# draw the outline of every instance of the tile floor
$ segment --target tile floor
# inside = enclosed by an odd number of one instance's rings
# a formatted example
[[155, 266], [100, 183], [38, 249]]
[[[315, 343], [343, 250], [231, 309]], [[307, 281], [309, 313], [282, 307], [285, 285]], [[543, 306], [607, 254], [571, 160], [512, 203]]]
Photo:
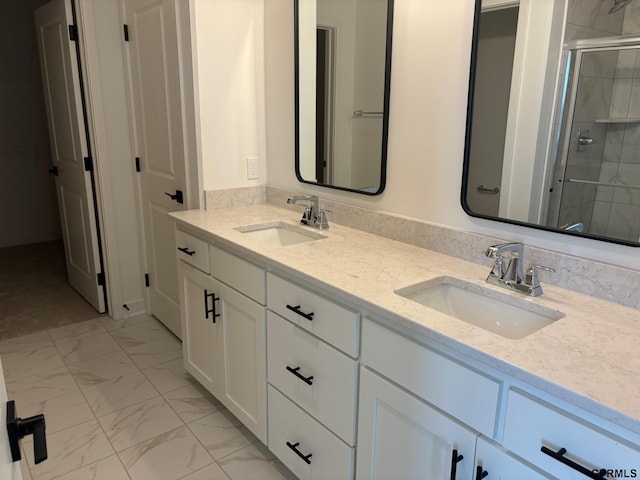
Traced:
[[143, 315], [119, 321], [104, 317], [0, 342], [0, 351], [9, 398], [16, 401], [18, 415], [23, 418], [43, 412], [47, 423], [48, 461], [33, 465], [33, 445], [28, 436], [22, 443], [24, 461], [22, 467], [24, 480], [147, 480], [270, 480], [290, 480], [296, 478], [265, 447], [183, 369], [181, 343], [154, 318]]

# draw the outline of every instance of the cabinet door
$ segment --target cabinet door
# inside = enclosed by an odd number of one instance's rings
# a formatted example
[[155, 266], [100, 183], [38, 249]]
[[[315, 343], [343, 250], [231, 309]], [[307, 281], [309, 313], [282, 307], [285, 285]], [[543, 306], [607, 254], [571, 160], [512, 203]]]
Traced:
[[[476, 434], [442, 414], [430, 406], [366, 369], [362, 368], [361, 373], [356, 474], [357, 479], [445, 479], [454, 478], [459, 480], [472, 478], [474, 467], [474, 458]], [[458, 462], [453, 461], [454, 450], [456, 451]], [[452, 469], [456, 469], [456, 475], [452, 475]]]
[[180, 287], [179, 291], [181, 310], [183, 357], [184, 368], [210, 391], [215, 394], [214, 385], [219, 384], [224, 377], [215, 378], [212, 345], [221, 328], [219, 323], [213, 323], [215, 319], [211, 310], [213, 299], [210, 294], [213, 293], [213, 279], [195, 268], [178, 261], [179, 283]]
[[216, 313], [220, 315], [222, 327], [221, 336], [217, 334], [213, 338], [214, 376], [225, 380], [214, 385], [214, 395], [248, 428], [264, 443], [267, 443], [266, 421], [266, 309], [242, 294], [213, 278], [213, 289], [218, 299], [215, 303]]
[[[483, 472], [487, 472], [486, 476], [487, 480], [548, 480], [554, 477], [547, 476], [527, 465], [520, 459], [498, 445], [483, 437], [479, 437], [477, 442], [476, 457], [476, 468], [481, 467]], [[480, 480], [481, 476], [476, 473], [473, 480]]]

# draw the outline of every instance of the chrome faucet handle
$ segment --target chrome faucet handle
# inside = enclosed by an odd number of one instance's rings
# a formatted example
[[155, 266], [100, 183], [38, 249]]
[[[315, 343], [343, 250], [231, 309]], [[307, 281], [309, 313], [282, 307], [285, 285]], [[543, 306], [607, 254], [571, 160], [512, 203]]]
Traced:
[[555, 269], [550, 267], [545, 266], [536, 264], [533, 264], [528, 267], [526, 274], [525, 280], [525, 284], [535, 288], [540, 286], [538, 275], [538, 270], [543, 270], [551, 272], [555, 272]]
[[318, 216], [315, 223], [318, 229], [328, 229], [329, 225], [326, 216], [327, 213], [332, 213], [332, 211], [327, 209], [320, 209], [319, 212]]

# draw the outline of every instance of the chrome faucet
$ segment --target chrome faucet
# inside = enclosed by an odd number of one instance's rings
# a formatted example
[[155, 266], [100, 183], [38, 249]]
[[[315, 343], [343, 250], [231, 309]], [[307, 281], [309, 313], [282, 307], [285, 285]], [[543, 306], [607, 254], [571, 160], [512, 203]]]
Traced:
[[303, 195], [299, 196], [292, 196], [287, 199], [287, 204], [295, 204], [299, 201], [309, 201], [310, 203], [306, 205], [300, 223], [311, 226], [318, 229], [328, 229], [329, 227], [326, 217], [326, 213], [330, 212], [329, 210], [321, 209], [319, 207], [319, 199], [317, 195]]
[[[537, 270], [541, 269], [553, 272], [553, 268], [535, 264], [529, 266], [525, 275], [523, 271], [524, 243], [519, 242], [513, 242], [490, 246], [485, 252], [486, 257], [494, 259], [494, 264], [492, 269], [486, 280], [489, 283], [515, 290], [521, 293], [532, 296], [537, 296], [542, 295], [543, 291], [538, 278]], [[505, 262], [503, 254], [511, 253], [509, 261], [505, 266]]]

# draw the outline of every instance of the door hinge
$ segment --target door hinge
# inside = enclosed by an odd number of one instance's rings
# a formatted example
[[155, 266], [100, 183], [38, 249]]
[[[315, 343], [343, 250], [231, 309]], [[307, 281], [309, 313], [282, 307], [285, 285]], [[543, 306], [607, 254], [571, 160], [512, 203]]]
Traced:
[[78, 30], [77, 25], [70, 25], [68, 26], [69, 30], [69, 37], [70, 41], [78, 41]]
[[87, 171], [93, 171], [93, 162], [92, 157], [84, 157], [84, 170]]
[[127, 42], [129, 42], [129, 28], [127, 24], [125, 24], [123, 25], [124, 35], [124, 40]]
[[105, 274], [102, 272], [101, 272], [97, 274], [97, 282], [99, 286], [101, 286], [105, 285]]
[[147, 273], [144, 274], [145, 280], [145, 286], [148, 287], [150, 286], [150, 281], [149, 274]]
[[136, 172], [141, 172], [141, 168], [140, 159], [139, 157], [135, 157], [135, 164]]

